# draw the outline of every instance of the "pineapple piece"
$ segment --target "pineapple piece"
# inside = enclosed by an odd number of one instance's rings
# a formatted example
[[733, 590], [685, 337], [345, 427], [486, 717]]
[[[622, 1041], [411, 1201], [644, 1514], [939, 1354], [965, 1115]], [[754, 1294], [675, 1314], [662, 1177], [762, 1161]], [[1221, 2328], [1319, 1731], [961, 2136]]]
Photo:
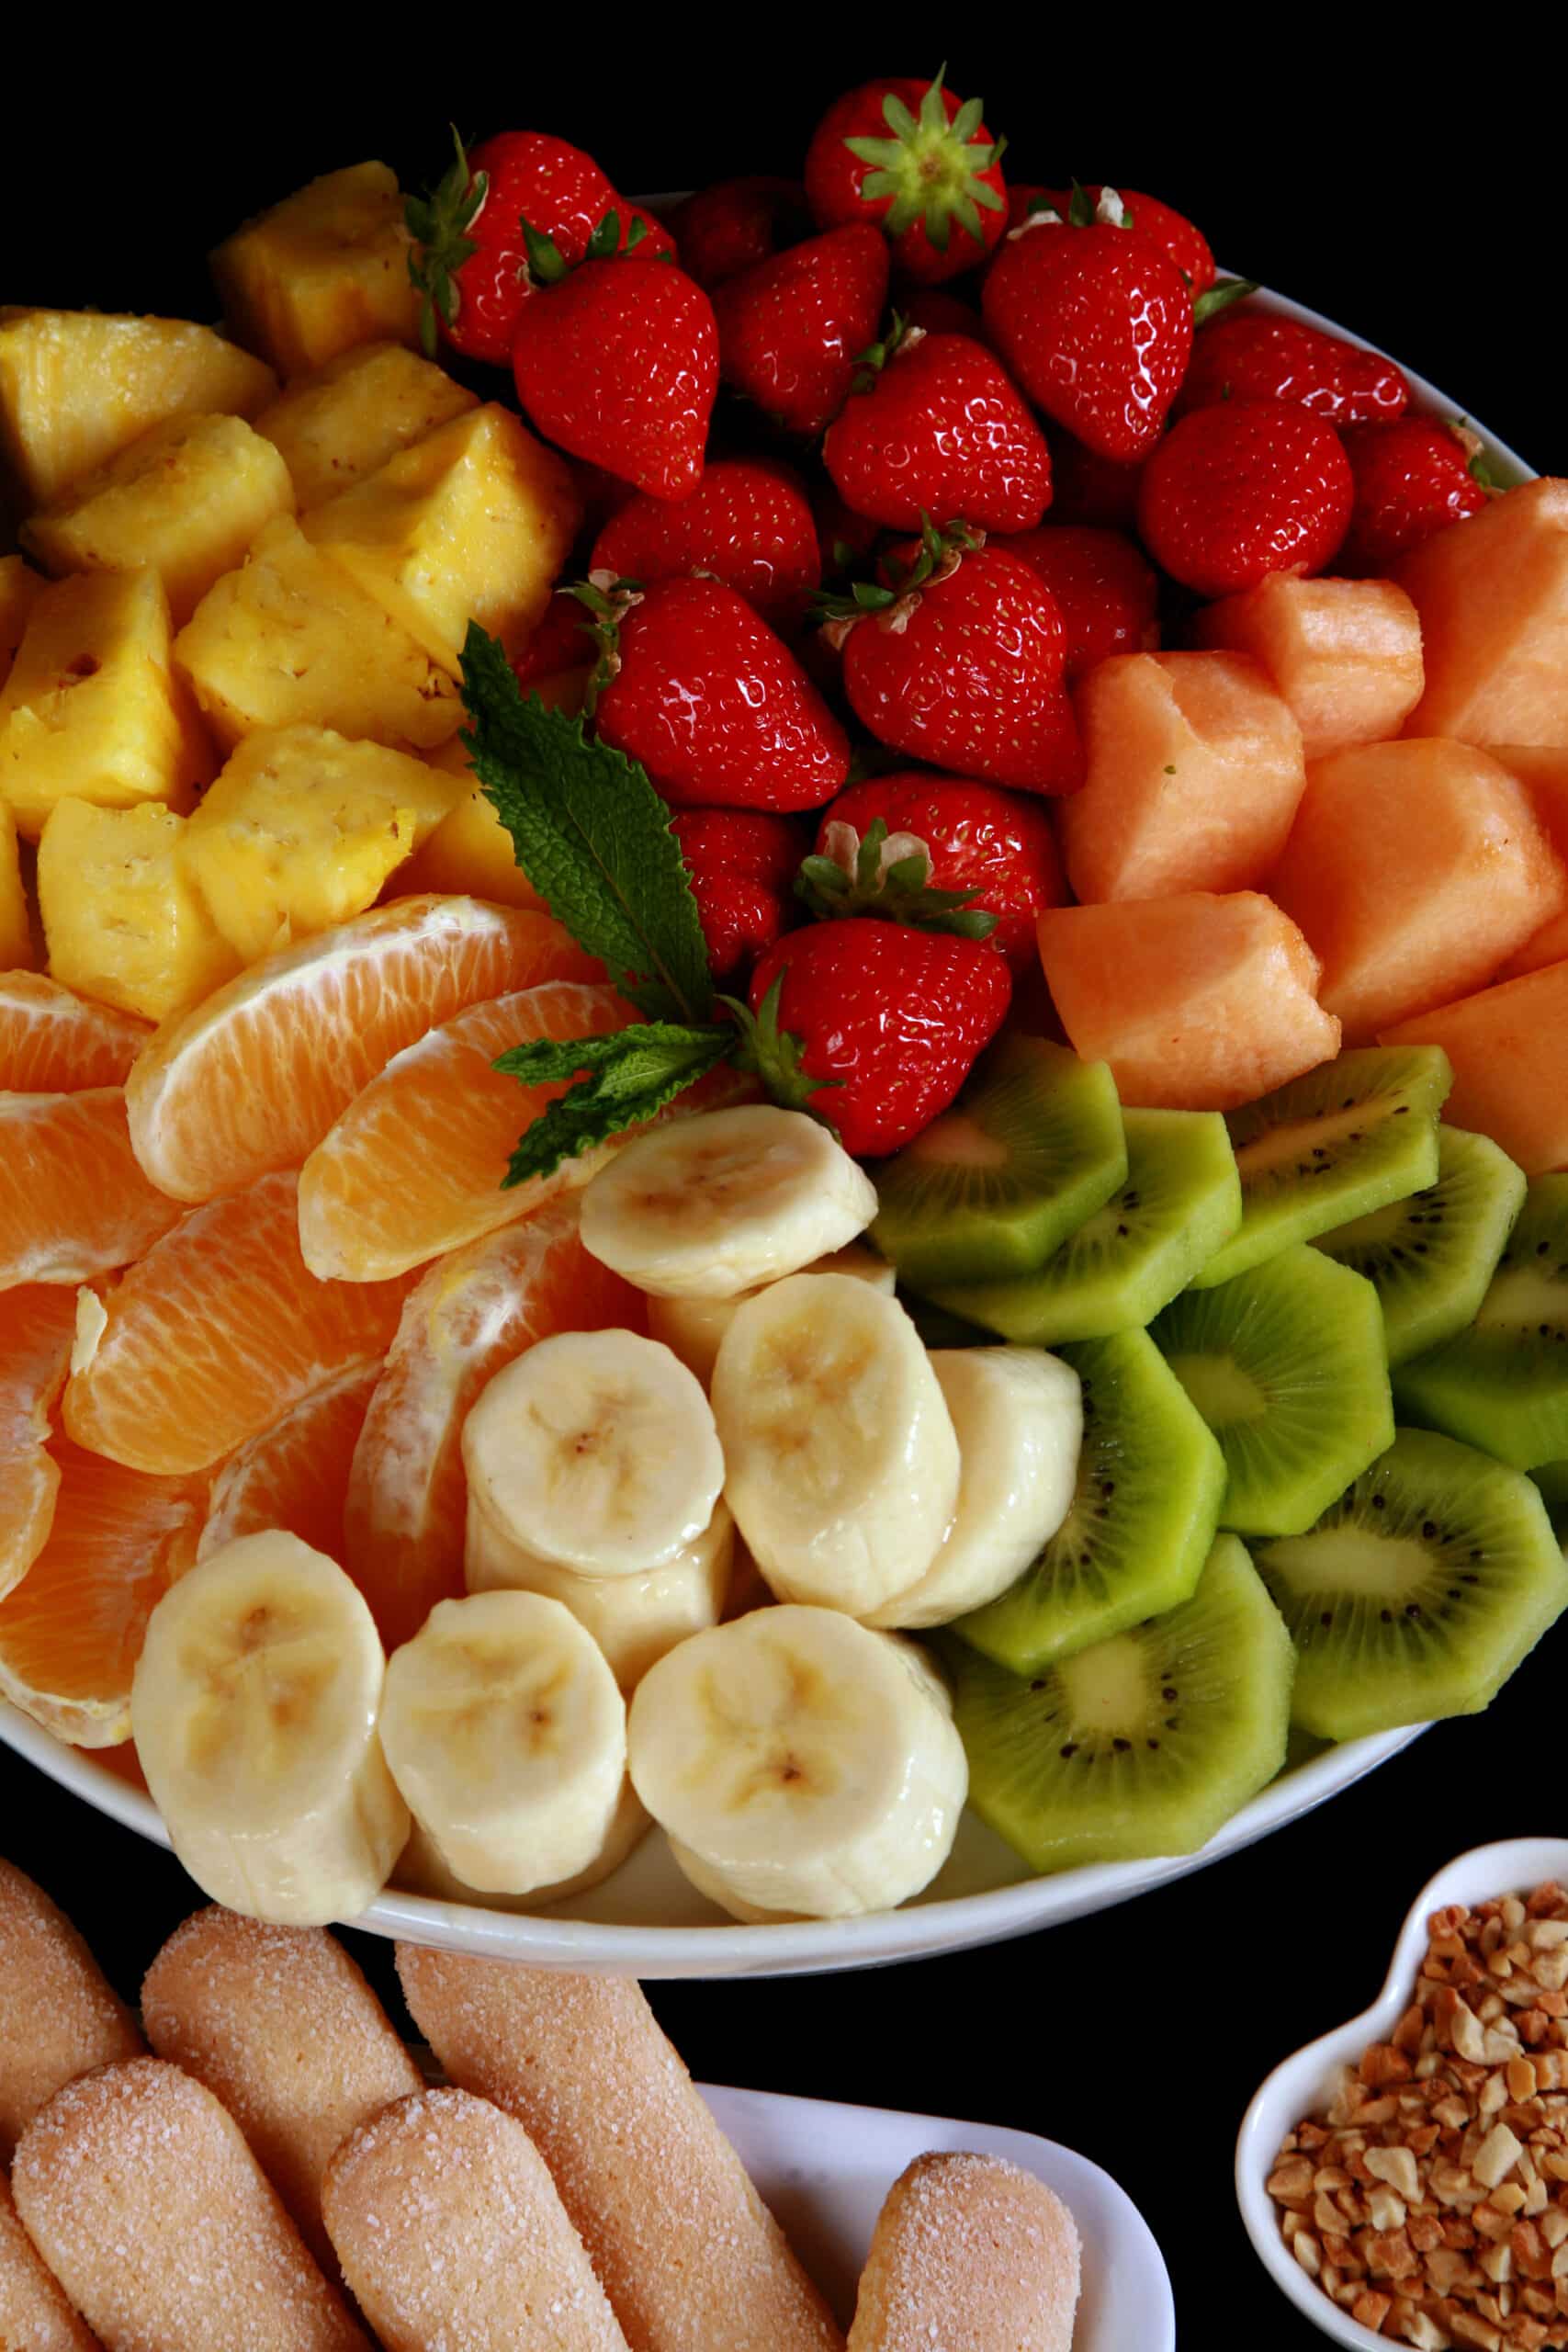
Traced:
[[312, 376], [295, 384], [256, 419], [256, 430], [276, 444], [288, 467], [300, 511], [313, 508], [357, 481], [453, 417], [478, 406], [478, 398], [434, 364], [398, 344], [378, 343], [350, 349]]
[[310, 724], [329, 727], [347, 736], [429, 751], [454, 735], [464, 715], [451, 679], [353, 580], [307, 542], [292, 518], [278, 518], [261, 532], [243, 566], [217, 582], [175, 642], [175, 663], [191, 686], [218, 741], [226, 751], [258, 728]]
[[454, 676], [458, 673], [462, 644], [470, 616], [510, 646], [522, 643], [541, 618], [582, 519], [580, 501], [566, 464], [509, 412], [491, 402], [448, 423], [304, 518], [305, 536], [347, 571]]
[[378, 339], [416, 344], [420, 297], [408, 274], [409, 238], [396, 176], [383, 163], [368, 162], [320, 177], [235, 232], [210, 256], [211, 270], [231, 332], [288, 378], [321, 367], [353, 345]]
[[38, 888], [51, 974], [76, 991], [156, 1022], [182, 1011], [232, 977], [241, 966], [181, 869], [178, 853], [186, 820], [162, 805], [107, 809], [68, 797], [58, 803], [43, 831], [38, 859]]
[[205, 325], [150, 317], [21, 308], [0, 315], [0, 473], [12, 475], [24, 511], [51, 506], [70, 485], [116, 455], [154, 424], [175, 415], [217, 412], [253, 416], [276, 397], [276, 379], [267, 366]]
[[149, 799], [184, 808], [213, 771], [209, 747], [186, 692], [171, 667], [171, 626], [166, 594], [155, 571], [76, 574], [47, 586], [38, 597], [0, 700], [0, 796], [8, 801], [22, 836], [36, 841], [52, 807], [66, 796], [117, 808]]
[[8, 805], [0, 799], [0, 972], [34, 967], [37, 961], [30, 920], [28, 895], [21, 870], [18, 835]]
[[179, 862], [225, 938], [246, 964], [295, 938], [324, 929], [372, 905], [388, 877], [445, 818], [464, 787], [461, 780], [405, 753], [315, 727], [302, 726], [252, 734], [241, 744], [184, 831]]
[[[546, 904], [517, 863], [512, 837], [472, 772], [468, 748], [459, 734], [430, 757], [430, 764], [460, 780], [465, 787], [450, 810], [398, 878], [398, 893], [437, 893], [463, 895], [525, 909], [538, 909]], [[547, 708], [563, 708], [574, 714], [581, 707], [586, 689], [585, 677], [576, 673], [534, 682], [530, 686]]]
[[0, 556], [0, 687], [4, 686], [35, 604], [46, 582], [19, 555]]
[[27, 548], [53, 573], [151, 566], [164, 578], [175, 627], [182, 626], [217, 579], [239, 564], [262, 527], [279, 514], [293, 514], [295, 491], [286, 464], [275, 446], [239, 417], [217, 414], [165, 420], [73, 488], [61, 504], [31, 518], [19, 534]]

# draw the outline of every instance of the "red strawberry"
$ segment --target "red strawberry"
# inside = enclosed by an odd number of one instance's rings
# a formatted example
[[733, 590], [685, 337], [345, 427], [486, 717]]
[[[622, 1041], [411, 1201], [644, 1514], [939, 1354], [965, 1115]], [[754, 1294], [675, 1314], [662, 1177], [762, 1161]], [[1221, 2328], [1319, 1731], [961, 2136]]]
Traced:
[[600, 533], [592, 551], [591, 567], [646, 584], [667, 576], [700, 571], [717, 578], [739, 593], [775, 628], [797, 626], [821, 577], [815, 520], [803, 488], [784, 468], [766, 462], [734, 458], [708, 465], [697, 492], [676, 505], [644, 496], [635, 497]]
[[1065, 893], [1060, 860], [1048, 816], [1039, 801], [967, 778], [946, 776], [921, 770], [901, 770], [852, 784], [823, 814], [816, 841], [818, 854], [830, 854], [829, 829], [836, 824], [851, 828], [859, 841], [880, 818], [892, 836], [914, 836], [929, 852], [929, 883], [941, 891], [968, 893], [971, 905], [998, 918], [991, 941], [1019, 975], [1038, 963], [1035, 916], [1040, 909], [1063, 903]]
[[1471, 469], [1481, 447], [1478, 437], [1461, 426], [1411, 414], [1387, 423], [1359, 424], [1346, 428], [1341, 435], [1354, 480], [1354, 504], [1350, 526], [1335, 563], [1336, 571], [1364, 576], [1382, 573], [1403, 554], [1439, 529], [1479, 511], [1494, 493]]
[[1144, 467], [1139, 499], [1139, 530], [1148, 550], [1171, 576], [1205, 597], [1220, 597], [1249, 588], [1272, 573], [1303, 576], [1323, 571], [1343, 541], [1354, 502], [1351, 469], [1337, 432], [1320, 418], [1285, 401], [1235, 401], [1193, 412], [1171, 429]]
[[1047, 441], [1052, 454], [1054, 492], [1052, 512], [1054, 522], [1089, 525], [1129, 532], [1135, 528], [1137, 489], [1142, 463], [1122, 464], [1090, 450], [1058, 425], [1047, 427]]
[[[1125, 221], [1162, 248], [1184, 277], [1194, 298], [1213, 287], [1216, 274], [1213, 255], [1205, 237], [1190, 220], [1159, 199], [1122, 186], [1111, 192], [1120, 198]], [[1029, 192], [1066, 219], [1069, 212], [1075, 190]], [[1101, 185], [1090, 184], [1081, 191], [1091, 208], [1099, 208], [1107, 191]]]
[[931, 334], [961, 334], [988, 346], [987, 332], [977, 311], [951, 290], [941, 287], [919, 288], [909, 299], [899, 302], [898, 313], [908, 328], [919, 327]]
[[663, 225], [617, 195], [611, 182], [590, 156], [563, 140], [535, 132], [502, 132], [468, 153], [455, 133], [457, 161], [429, 197], [409, 199], [405, 214], [413, 243], [410, 272], [423, 295], [420, 327], [425, 350], [434, 356], [437, 324], [453, 347], [466, 356], [502, 366], [510, 363], [518, 318], [530, 293], [522, 219], [551, 239], [569, 266], [581, 259], [594, 232], [609, 210], [615, 210], [623, 239], [642, 223], [637, 250], [644, 258], [675, 250]]
[[543, 680], [577, 671], [588, 673], [594, 666], [598, 653], [592, 621], [581, 602], [569, 589], [556, 591], [540, 622], [523, 650], [513, 657], [512, 667], [520, 685], [527, 692]]
[[671, 577], [637, 592], [590, 590], [583, 598], [600, 616], [604, 654], [595, 715], [599, 737], [640, 762], [663, 797], [679, 806], [738, 807], [785, 810], [818, 807], [841, 788], [849, 765], [849, 747], [842, 729], [789, 650], [735, 590], [715, 580]]
[[529, 234], [530, 266], [540, 284], [520, 320], [513, 356], [518, 399], [538, 429], [570, 453], [621, 476], [656, 498], [675, 501], [691, 494], [702, 478], [707, 425], [717, 387], [718, 345], [712, 307], [702, 289], [675, 266], [639, 267], [615, 253], [611, 215], [589, 244], [587, 259], [570, 271], [549, 241]]
[[748, 968], [777, 940], [799, 910], [793, 889], [805, 848], [798, 827], [788, 818], [761, 810], [728, 808], [680, 810], [671, 821], [690, 875], [713, 973], [720, 980], [731, 980], [741, 968]]
[[718, 288], [715, 300], [723, 378], [788, 430], [812, 436], [823, 431], [847, 399], [856, 357], [874, 340], [887, 290], [889, 265], [886, 242], [875, 229], [863, 224], [818, 236], [742, 272]]
[[1158, 584], [1152, 568], [1131, 540], [1113, 530], [1055, 524], [1009, 538], [1009, 549], [1027, 561], [1055, 596], [1066, 635], [1066, 677], [1070, 684], [1093, 664], [1111, 655], [1150, 650], [1157, 644]]
[[998, 352], [1032, 400], [1098, 454], [1124, 463], [1143, 456], [1158, 437], [1188, 364], [1192, 337], [1192, 300], [1180, 273], [1164, 252], [1138, 231], [1096, 220], [1082, 226], [1038, 222], [1011, 232], [987, 274], [982, 292], [983, 313]]
[[807, 150], [805, 170], [806, 192], [815, 218], [825, 227], [871, 220], [886, 230], [900, 276], [923, 283], [935, 283], [980, 264], [1007, 226], [1005, 186], [999, 166], [1002, 142], [993, 141], [981, 119], [980, 101], [961, 102], [938, 76], [928, 85], [912, 79], [877, 80], [844, 95], [824, 115]]
[[1032, 528], [1051, 498], [1050, 458], [1043, 433], [998, 360], [971, 337], [913, 331], [869, 352], [850, 398], [825, 438], [822, 459], [830, 477], [849, 506], [890, 527], [917, 530], [928, 515], [945, 521], [958, 516], [986, 530], [1008, 532]]
[[752, 175], [717, 183], [686, 198], [671, 215], [671, 225], [678, 239], [682, 266], [707, 290], [811, 232], [804, 187], [784, 179]]
[[816, 521], [823, 575], [831, 576], [844, 572], [856, 560], [869, 554], [879, 539], [880, 527], [874, 520], [852, 511], [831, 483], [813, 481], [809, 494]]
[[1181, 413], [1225, 401], [1272, 399], [1297, 404], [1337, 425], [1393, 418], [1405, 411], [1411, 388], [1399, 368], [1382, 356], [1301, 322], [1245, 306], [1225, 311], [1198, 334], [1178, 406]]
[[1066, 633], [1055, 600], [1028, 565], [999, 544], [981, 546], [962, 528], [943, 535], [930, 529], [921, 541], [900, 548], [883, 566], [889, 586], [860, 586], [829, 631], [843, 632], [843, 686], [855, 714], [878, 740], [911, 756], [964, 775], [1045, 794], [1073, 791], [1082, 781], [1081, 748], [1064, 680]]
[[1008, 963], [988, 942], [863, 915], [819, 922], [789, 932], [764, 956], [752, 976], [748, 997], [754, 1017], [752, 1052], [774, 1099], [799, 1103], [833, 1125], [849, 1151], [862, 1157], [889, 1154], [909, 1141], [952, 1103], [977, 1057], [1006, 1016], [1012, 990]]

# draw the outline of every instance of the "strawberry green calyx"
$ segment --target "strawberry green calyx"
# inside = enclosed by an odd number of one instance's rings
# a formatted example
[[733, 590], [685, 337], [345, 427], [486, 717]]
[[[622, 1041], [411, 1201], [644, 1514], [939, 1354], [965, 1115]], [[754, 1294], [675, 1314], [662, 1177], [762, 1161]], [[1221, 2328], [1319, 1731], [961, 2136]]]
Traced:
[[886, 334], [856, 356], [851, 390], [857, 394], [870, 391], [889, 362], [901, 351], [916, 347], [924, 338], [926, 329], [911, 324], [899, 311], [894, 311], [889, 327]]
[[731, 1057], [736, 1069], [760, 1078], [771, 1101], [783, 1108], [805, 1110], [827, 1123], [825, 1109], [812, 1099], [818, 1093], [842, 1085], [842, 1080], [812, 1079], [801, 1067], [802, 1043], [794, 1034], [779, 1028], [779, 1011], [784, 976], [781, 970], [755, 1014], [742, 1001], [726, 996], [719, 998], [733, 1018], [739, 1037]]
[[570, 584], [569, 593], [580, 601], [592, 616], [592, 627], [588, 631], [599, 651], [586, 691], [584, 709], [592, 718], [599, 697], [618, 673], [620, 663], [619, 625], [626, 614], [641, 600], [642, 591], [639, 582], [623, 580], [609, 571], [592, 571], [587, 581]]
[[489, 197], [489, 175], [483, 171], [471, 175], [465, 142], [454, 124], [451, 128], [456, 160], [434, 188], [423, 197], [408, 197], [405, 205], [405, 223], [413, 241], [408, 257], [409, 278], [422, 296], [419, 322], [420, 339], [427, 356], [434, 357], [437, 346], [437, 319], [450, 330], [456, 322], [460, 303], [456, 274], [478, 250], [478, 241], [468, 234]]
[[1235, 302], [1245, 299], [1258, 290], [1258, 283], [1242, 278], [1221, 279], [1193, 299], [1193, 320], [1195, 327], [1201, 327], [1211, 319]]
[[821, 593], [812, 601], [829, 642], [837, 650], [855, 623], [874, 615], [882, 627], [900, 635], [918, 605], [919, 589], [948, 578], [957, 570], [964, 553], [978, 550], [985, 543], [986, 532], [956, 518], [939, 527], [923, 513], [919, 549], [912, 561], [905, 563], [893, 557], [884, 557], [879, 566], [881, 580], [852, 582], [847, 594]]
[[527, 255], [527, 276], [534, 285], [542, 288], [560, 283], [573, 269], [592, 261], [625, 258], [633, 252], [648, 233], [646, 222], [634, 219], [623, 245], [621, 239], [619, 216], [612, 207], [598, 223], [579, 263], [567, 262], [551, 236], [538, 232], [524, 218], [520, 223]]
[[984, 115], [980, 100], [965, 101], [950, 123], [943, 100], [945, 63], [924, 93], [917, 117], [894, 93], [883, 99], [883, 115], [890, 135], [886, 138], [849, 137], [843, 143], [856, 160], [873, 166], [862, 185], [861, 194], [868, 202], [890, 201], [883, 224], [894, 237], [919, 223], [933, 248], [945, 254], [954, 220], [977, 244], [985, 242], [977, 208], [1003, 211], [1005, 201], [981, 176], [999, 161], [1006, 141], [981, 142], [976, 137]]
[[915, 834], [890, 833], [885, 819], [876, 817], [863, 838], [849, 822], [832, 821], [826, 829], [823, 852], [803, 861], [795, 892], [818, 918], [832, 920], [853, 915], [866, 915], [976, 940], [987, 939], [997, 927], [997, 916], [972, 906], [977, 892], [936, 889], [931, 886], [931, 859], [927, 844]]

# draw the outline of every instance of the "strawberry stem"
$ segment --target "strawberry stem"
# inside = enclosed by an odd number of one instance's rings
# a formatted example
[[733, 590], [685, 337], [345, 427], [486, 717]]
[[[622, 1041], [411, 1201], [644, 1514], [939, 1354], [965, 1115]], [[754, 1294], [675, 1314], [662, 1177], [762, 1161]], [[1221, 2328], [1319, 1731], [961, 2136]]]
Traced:
[[460, 267], [478, 251], [478, 240], [468, 234], [489, 196], [489, 175], [483, 171], [471, 175], [465, 143], [455, 124], [450, 126], [456, 159], [434, 188], [422, 197], [410, 196], [405, 201], [405, 223], [414, 242], [408, 255], [409, 277], [422, 296], [419, 322], [420, 339], [427, 356], [434, 357], [437, 343], [436, 320], [452, 329], [460, 305], [456, 278]]
[[825, 838], [827, 854], [809, 855], [801, 865], [795, 888], [796, 896], [821, 920], [863, 915], [981, 941], [997, 928], [997, 916], [971, 905], [978, 892], [936, 889], [930, 883], [931, 862], [928, 845], [912, 834], [891, 836], [886, 820], [879, 816], [872, 820], [863, 838], [846, 821], [829, 822]]
[[785, 973], [780, 971], [755, 1014], [739, 1000], [725, 996], [718, 998], [734, 1018], [739, 1036], [732, 1059], [736, 1069], [760, 1077], [772, 1101], [783, 1107], [805, 1110], [830, 1125], [812, 1098], [818, 1091], [839, 1087], [842, 1080], [813, 1079], [801, 1068], [803, 1046], [798, 1037], [779, 1028], [779, 1010]]

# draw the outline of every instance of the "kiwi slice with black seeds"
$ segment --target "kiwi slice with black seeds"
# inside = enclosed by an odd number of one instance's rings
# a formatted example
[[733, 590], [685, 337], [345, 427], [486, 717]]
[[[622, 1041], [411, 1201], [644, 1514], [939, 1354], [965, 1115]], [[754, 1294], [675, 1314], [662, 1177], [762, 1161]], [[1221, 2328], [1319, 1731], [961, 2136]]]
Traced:
[[1302, 1532], [1394, 1439], [1394, 1420], [1378, 1298], [1371, 1282], [1304, 1245], [1296, 1245], [1213, 1289], [1188, 1290], [1154, 1322], [1149, 1334], [1218, 1440], [1226, 1459], [1227, 1483], [1220, 1517], [1222, 1526], [1245, 1534], [1287, 1535]]
[[871, 1236], [906, 1284], [927, 1293], [949, 1283], [1013, 1276], [1031, 1272], [1126, 1181], [1127, 1156], [1114, 1081], [1106, 1064], [1082, 1062], [1068, 1047], [1016, 1034], [1005, 1038], [987, 1056], [958, 1103], [875, 1171], [880, 1207]]
[[1278, 1772], [1285, 1760], [1294, 1657], [1286, 1630], [1238, 1539], [1226, 1535], [1215, 1540], [1192, 1596], [1166, 1613], [1119, 1633], [1030, 1678], [1020, 1677], [953, 1642], [942, 1645], [954, 1680], [956, 1723], [969, 1758], [971, 1804], [1040, 1873], [1090, 1863], [1194, 1851]]
[[1491, 1138], [1439, 1124], [1438, 1182], [1315, 1238], [1314, 1247], [1371, 1281], [1382, 1305], [1388, 1362], [1396, 1366], [1441, 1344], [1470, 1324], [1477, 1313], [1526, 1195], [1525, 1173]]
[[1298, 1724], [1328, 1739], [1343, 1740], [1426, 1720], [1481, 1711], [1568, 1602], [1568, 1565], [1533, 1481], [1467, 1445], [1434, 1431], [1406, 1429], [1305, 1533], [1253, 1545], [1256, 1564], [1292, 1634], [1299, 1657], [1292, 1711]]
[[1290, 1244], [1306, 1240], [1435, 1182], [1438, 1173], [1436, 1119], [1451, 1084], [1451, 1068], [1440, 1047], [1354, 1049], [1226, 1117], [1241, 1180], [1244, 1207], [1240, 1229], [1194, 1278], [1201, 1287], [1226, 1281]]
[[1522, 1469], [1568, 1459], [1568, 1173], [1534, 1179], [1471, 1326], [1441, 1346], [1400, 1366], [1393, 1379], [1399, 1417], [1445, 1432]]
[[1060, 1354], [1079, 1374], [1084, 1420], [1074, 1500], [1064, 1522], [1023, 1576], [998, 1600], [955, 1621], [953, 1629], [965, 1642], [1016, 1672], [1029, 1672], [1109, 1636], [1190, 1596], [1215, 1533], [1225, 1474], [1221, 1449], [1145, 1332], [1138, 1331], [1064, 1346]]
[[1531, 1475], [1534, 1482], [1541, 1494], [1553, 1532], [1560, 1542], [1568, 1546], [1568, 1460], [1538, 1466]]
[[954, 1286], [938, 1294], [942, 1305], [1014, 1342], [1049, 1346], [1144, 1326], [1184, 1289], [1194, 1274], [1237, 1230], [1241, 1217], [1241, 1189], [1225, 1125], [1220, 1114], [1130, 1108], [1122, 1113], [1128, 1164], [1125, 1183], [1060, 1246], [1037, 1272], [1011, 1282]]

